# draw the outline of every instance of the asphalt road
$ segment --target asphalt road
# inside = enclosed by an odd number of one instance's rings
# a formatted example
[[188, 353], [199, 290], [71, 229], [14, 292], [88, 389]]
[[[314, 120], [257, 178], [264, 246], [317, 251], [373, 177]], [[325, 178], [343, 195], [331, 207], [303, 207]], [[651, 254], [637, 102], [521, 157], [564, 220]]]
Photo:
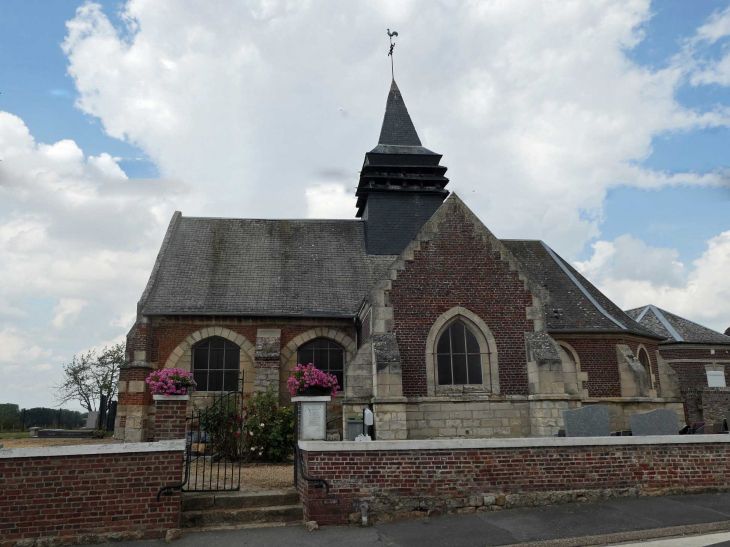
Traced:
[[[468, 515], [444, 516], [427, 519], [392, 522], [366, 528], [354, 527], [325, 527], [313, 532], [307, 532], [303, 526], [189, 533], [176, 542], [176, 547], [301, 547], [358, 547], [363, 546], [390, 547], [484, 547], [505, 545], [532, 544], [568, 546], [581, 545], [581, 541], [572, 538], [603, 536], [602, 544], [615, 544], [620, 542], [687, 533], [698, 534], [720, 528], [730, 530], [730, 494], [707, 494], [705, 495], [611, 500], [597, 503], [571, 504], [550, 507], [517, 509]], [[152, 542], [128, 542], [124, 547], [149, 547]], [[718, 535], [718, 542], [728, 540]]]

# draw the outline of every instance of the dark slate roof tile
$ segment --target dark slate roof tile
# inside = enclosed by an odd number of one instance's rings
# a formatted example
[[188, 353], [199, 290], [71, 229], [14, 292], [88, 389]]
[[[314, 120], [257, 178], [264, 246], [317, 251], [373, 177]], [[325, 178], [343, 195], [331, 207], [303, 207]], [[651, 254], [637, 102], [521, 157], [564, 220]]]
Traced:
[[142, 303], [142, 312], [148, 315], [173, 314], [317, 315], [354, 315], [373, 282], [383, 274], [394, 257], [366, 255], [362, 222], [345, 220], [274, 220], [191, 218], [181, 217], [171, 238], [147, 301]]
[[[697, 344], [711, 344], [730, 345], [730, 336], [725, 335], [655, 306], [650, 305], [632, 309], [627, 311], [627, 314], [636, 319], [640, 318], [639, 323], [666, 338], [665, 343], [674, 343], [679, 342]], [[682, 340], [679, 340], [666, 328], [661, 319], [666, 320]], [[661, 318], [657, 314], [662, 316]]]
[[[550, 297], [549, 302], [544, 303], [549, 331], [588, 331], [629, 332], [656, 338], [657, 336], [654, 332], [638, 324], [587, 280], [568, 263], [541, 242], [532, 240], [500, 240], [522, 265], [534, 281], [547, 290]], [[586, 290], [591, 299], [586, 296], [560, 265], [562, 264]], [[591, 298], [606, 312], [602, 313]], [[625, 329], [615, 322], [621, 323]]]
[[386, 105], [386, 109], [378, 143], [381, 145], [393, 145], [421, 147], [421, 142], [409, 114], [402, 96], [394, 80], [391, 86]]

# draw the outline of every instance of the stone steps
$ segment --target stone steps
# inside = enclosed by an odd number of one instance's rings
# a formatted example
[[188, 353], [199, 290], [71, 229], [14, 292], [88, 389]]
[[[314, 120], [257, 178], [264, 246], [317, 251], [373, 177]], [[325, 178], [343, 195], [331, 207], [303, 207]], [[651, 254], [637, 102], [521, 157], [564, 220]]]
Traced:
[[183, 528], [187, 531], [202, 529], [229, 529], [301, 524], [303, 520], [303, 511], [298, 493], [292, 489], [251, 492], [235, 492], [187, 493], [183, 495], [181, 522]]

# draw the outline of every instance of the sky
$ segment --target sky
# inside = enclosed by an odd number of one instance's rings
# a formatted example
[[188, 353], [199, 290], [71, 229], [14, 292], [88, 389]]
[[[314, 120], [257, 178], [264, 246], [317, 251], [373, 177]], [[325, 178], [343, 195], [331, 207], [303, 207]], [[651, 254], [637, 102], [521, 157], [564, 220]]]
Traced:
[[98, 2], [25, 0], [4, 3], [0, 16], [0, 401], [28, 406], [57, 406], [54, 387], [61, 379], [62, 367], [78, 353], [123, 341], [171, 216], [178, 209], [186, 216], [278, 218], [354, 218], [354, 190], [364, 154], [376, 144], [391, 78], [386, 29], [397, 30], [394, 74], [424, 145], [442, 154], [454, 190], [499, 238], [543, 239], [624, 309], [651, 303], [720, 331], [730, 327], [730, 8], [728, 0], [459, 0], [342, 2], [305, 0], [139, 0]]

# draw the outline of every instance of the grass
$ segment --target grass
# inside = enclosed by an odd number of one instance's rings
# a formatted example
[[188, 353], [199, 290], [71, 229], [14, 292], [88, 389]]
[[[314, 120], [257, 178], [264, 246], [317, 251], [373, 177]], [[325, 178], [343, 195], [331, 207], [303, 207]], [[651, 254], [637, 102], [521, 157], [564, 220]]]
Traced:
[[14, 439], [29, 438], [29, 431], [0, 431], [0, 439]]

